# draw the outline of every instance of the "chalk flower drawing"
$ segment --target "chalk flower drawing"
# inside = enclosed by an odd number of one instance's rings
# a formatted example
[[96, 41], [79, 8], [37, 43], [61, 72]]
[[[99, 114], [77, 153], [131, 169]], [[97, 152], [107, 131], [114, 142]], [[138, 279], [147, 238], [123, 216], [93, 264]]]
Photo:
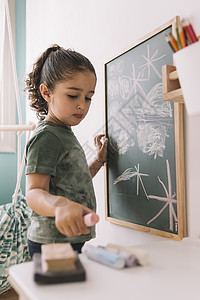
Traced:
[[177, 223], [177, 218], [176, 214], [174, 210], [174, 206], [172, 205], [176, 204], [177, 206], [177, 200], [173, 198], [175, 198], [175, 192], [172, 196], [172, 189], [171, 178], [169, 162], [170, 161], [166, 160], [167, 169], [168, 185], [168, 191], [162, 180], [158, 177], [158, 179], [161, 185], [162, 185], [166, 195], [165, 197], [161, 197], [152, 195], [148, 195], [149, 198], [152, 199], [156, 199], [156, 200], [165, 202], [165, 204], [155, 216], [147, 222], [148, 225], [158, 218], [167, 207], [169, 207], [169, 220], [170, 230], [172, 231], [174, 230], [174, 226], [173, 225], [175, 220], [176, 225]]
[[138, 93], [137, 91], [139, 90], [141, 94], [144, 98], [145, 100], [146, 98], [146, 94], [141, 85], [141, 83], [145, 82], [149, 79], [141, 78], [141, 73], [139, 72], [137, 76], [136, 73], [134, 62], [132, 65], [132, 74], [131, 78], [133, 82], [133, 85], [131, 91], [130, 89], [129, 97], [131, 97], [133, 93], [136, 98], [137, 101], [137, 97]]
[[[116, 184], [120, 182], [121, 181], [126, 181], [131, 179], [131, 178], [136, 176], [137, 178], [137, 195], [139, 195], [139, 182], [141, 183], [143, 190], [148, 200], [148, 196], [143, 182], [141, 176], [149, 176], [148, 174], [140, 173], [139, 170], [139, 164], [138, 162], [138, 167], [134, 166], [134, 168], [129, 168], [124, 171], [121, 175], [114, 180], [114, 184]], [[135, 171], [134, 169], [135, 167]]]
[[148, 79], [150, 78], [150, 74], [151, 68], [153, 69], [156, 74], [159, 78], [162, 78], [162, 76], [153, 63], [154, 63], [154, 62], [159, 60], [165, 56], [165, 54], [159, 57], [157, 57], [158, 55], [158, 49], [154, 52], [152, 56], [150, 58], [150, 54], [149, 43], [147, 46], [147, 56], [143, 55], [142, 56], [146, 61], [146, 63], [139, 67], [142, 68], [143, 68], [141, 74], [142, 72], [142, 76], [144, 76], [145, 71], [147, 68]]

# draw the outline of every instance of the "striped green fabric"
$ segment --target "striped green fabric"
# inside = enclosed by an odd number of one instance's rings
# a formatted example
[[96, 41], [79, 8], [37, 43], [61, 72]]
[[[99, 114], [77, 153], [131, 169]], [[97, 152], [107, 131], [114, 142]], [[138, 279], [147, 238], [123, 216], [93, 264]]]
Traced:
[[0, 206], [0, 294], [1, 294], [10, 288], [8, 268], [13, 265], [21, 263], [27, 261], [29, 257], [27, 243], [27, 231], [30, 221], [31, 209], [27, 206], [25, 198], [20, 192], [17, 198], [16, 204], [8, 204]]

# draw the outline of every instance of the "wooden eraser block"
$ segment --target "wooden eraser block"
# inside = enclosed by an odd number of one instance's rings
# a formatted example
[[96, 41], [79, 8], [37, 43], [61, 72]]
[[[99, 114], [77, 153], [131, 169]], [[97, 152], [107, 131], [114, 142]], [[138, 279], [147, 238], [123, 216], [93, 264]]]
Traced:
[[44, 272], [51, 271], [56, 271], [54, 272], [62, 271], [71, 270], [75, 268], [75, 262], [77, 257], [75, 252], [71, 246], [70, 243], [58, 243], [56, 244], [50, 244], [42, 245], [42, 252], [41, 257], [42, 265], [42, 269]]
[[42, 245], [42, 260], [43, 258], [46, 260], [57, 260], [61, 259], [74, 260], [76, 259], [76, 254], [71, 245], [69, 244], [71, 243], [57, 243], [53, 244], [48, 244]]
[[86, 274], [85, 270], [78, 257], [77, 258], [75, 262], [75, 269], [71, 270], [67, 270], [60, 272], [50, 272], [52, 271], [45, 272], [42, 270], [41, 253], [35, 253], [33, 257], [34, 271], [34, 281], [35, 281], [39, 284], [49, 284], [70, 282], [85, 281], [86, 279]]

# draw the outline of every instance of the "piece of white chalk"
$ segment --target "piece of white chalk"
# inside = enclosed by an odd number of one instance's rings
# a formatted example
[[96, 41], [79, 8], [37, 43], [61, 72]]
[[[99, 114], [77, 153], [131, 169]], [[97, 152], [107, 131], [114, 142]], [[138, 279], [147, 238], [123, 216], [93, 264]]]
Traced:
[[85, 244], [82, 248], [82, 253], [90, 259], [95, 261], [117, 269], [121, 269], [125, 267], [125, 261], [123, 257], [117, 254], [113, 253], [109, 251], [105, 248], [97, 247], [91, 245]]
[[133, 254], [129, 252], [124, 250], [120, 250], [116, 248], [106, 247], [108, 248], [104, 247], [103, 248], [111, 252], [119, 255], [123, 258], [125, 262], [125, 266], [128, 267], [132, 267], [138, 265], [138, 261], [137, 257]]
[[114, 244], [110, 244], [106, 245], [106, 247], [115, 248], [123, 251], [123, 250], [133, 254], [134, 255], [135, 255], [138, 260], [139, 265], [145, 266], [146, 265], [149, 263], [149, 256], [147, 252], [143, 249], [136, 247], [126, 247]]
[[87, 227], [94, 226], [99, 220], [99, 216], [94, 212], [84, 215], [84, 222]]

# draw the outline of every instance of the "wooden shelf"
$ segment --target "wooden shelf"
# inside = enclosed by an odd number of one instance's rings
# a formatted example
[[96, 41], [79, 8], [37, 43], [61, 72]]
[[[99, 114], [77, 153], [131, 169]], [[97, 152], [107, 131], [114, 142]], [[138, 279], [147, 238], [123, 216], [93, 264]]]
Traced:
[[177, 71], [175, 66], [168, 65], [164, 65], [162, 68], [162, 73], [163, 93], [163, 101], [167, 101], [179, 103], [184, 103], [184, 100], [181, 88], [178, 77]]

